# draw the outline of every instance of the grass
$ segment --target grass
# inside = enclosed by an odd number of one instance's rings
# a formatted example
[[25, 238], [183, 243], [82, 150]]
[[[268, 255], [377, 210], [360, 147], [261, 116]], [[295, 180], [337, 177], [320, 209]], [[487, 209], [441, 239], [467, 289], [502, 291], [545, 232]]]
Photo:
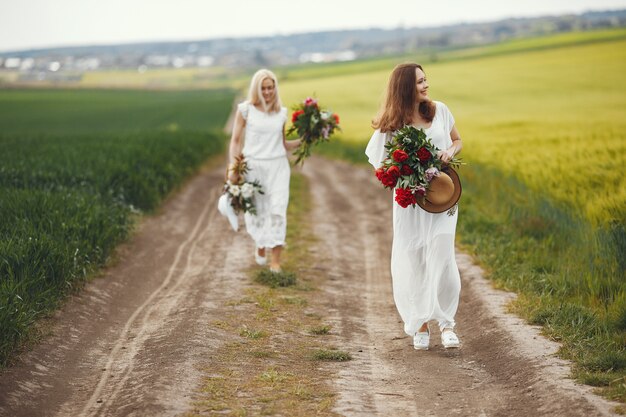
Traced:
[[[286, 238], [287, 246], [285, 259], [281, 262], [286, 270], [296, 270], [309, 267], [312, 261], [310, 250], [311, 246], [317, 241], [315, 236], [311, 229], [310, 219], [309, 219], [311, 207], [313, 203], [312, 197], [309, 192], [309, 186], [306, 177], [300, 173], [297, 169], [292, 168], [292, 174], [290, 182], [290, 197], [287, 215], [288, 217], [288, 225]], [[299, 286], [302, 290], [307, 288], [307, 282], [300, 282]]]
[[129, 236], [139, 213], [153, 211], [164, 198], [212, 155], [220, 153], [224, 147], [224, 135], [218, 131], [226, 120], [234, 94], [228, 91], [159, 93], [116, 91], [0, 90], [0, 125], [4, 126], [0, 138], [0, 330], [0, 366], [8, 363], [18, 348], [37, 336], [33, 324], [60, 305], [65, 296], [78, 288], [109, 260], [116, 245]]
[[281, 298], [281, 301], [286, 304], [293, 304], [301, 306], [306, 306], [309, 302], [304, 298], [297, 296], [285, 296]]
[[332, 326], [326, 325], [319, 325], [309, 329], [309, 333], [315, 335], [326, 335], [330, 333], [331, 327]]
[[248, 70], [229, 67], [211, 67], [206, 68], [162, 69], [151, 69], [143, 73], [129, 70], [113, 70], [88, 72], [84, 74], [78, 85], [83, 88], [87, 87], [128, 88], [168, 89], [231, 88], [243, 87], [251, 75]]
[[626, 29], [622, 28], [616, 29], [603, 29], [588, 31], [576, 31], [546, 36], [542, 36], [514, 39], [494, 44], [479, 47], [465, 48], [447, 52], [441, 55], [441, 60], [471, 59], [482, 57], [542, 50], [552, 50], [558, 48], [593, 44], [626, 39]]
[[[582, 382], [593, 383], [607, 397], [626, 402], [626, 228], [626, 183], [621, 174], [626, 161], [626, 118], [626, 43], [623, 30], [609, 32], [578, 34], [510, 43], [481, 52], [425, 66], [431, 85], [431, 96], [447, 103], [452, 110], [464, 141], [463, 157], [469, 164], [460, 169], [465, 191], [461, 201], [457, 240], [485, 269], [498, 286], [521, 294], [511, 309], [535, 324], [541, 324], [549, 337], [562, 343], [560, 355], [574, 361], [574, 375]], [[375, 113], [391, 69], [391, 65], [383, 71], [373, 70], [347, 76], [340, 71], [335, 75], [327, 73], [320, 79], [305, 79], [284, 83], [281, 90], [287, 103], [315, 92], [323, 105], [329, 105], [342, 116], [343, 134], [339, 140], [318, 149], [318, 153], [366, 164], [364, 149], [372, 131], [368, 124]]]
[[17, 141], [28, 134], [41, 137], [50, 135], [67, 137], [79, 134], [92, 135], [101, 133], [114, 134], [127, 134], [166, 131], [206, 132], [213, 129], [220, 130], [226, 121], [231, 109], [234, 93], [231, 89], [186, 91], [152, 91], [56, 89], [11, 89], [0, 91], [0, 124], [3, 134], [19, 134]]
[[275, 272], [271, 271], [268, 269], [261, 269], [256, 273], [255, 277], [255, 281], [261, 284], [266, 285], [272, 288], [285, 287], [296, 285], [297, 281], [295, 273], [287, 271]]
[[255, 340], [258, 339], [269, 336], [267, 334], [267, 333], [261, 330], [254, 330], [246, 328], [242, 328], [240, 332], [240, 336]]
[[313, 352], [311, 356], [313, 360], [320, 361], [339, 361], [339, 362], [352, 360], [352, 356], [348, 353], [343, 351], [332, 349], [318, 349]]
[[293, 375], [287, 374], [279, 373], [276, 369], [272, 368], [263, 372], [258, 376], [259, 380], [270, 385], [274, 386], [280, 383], [285, 381], [288, 377]]

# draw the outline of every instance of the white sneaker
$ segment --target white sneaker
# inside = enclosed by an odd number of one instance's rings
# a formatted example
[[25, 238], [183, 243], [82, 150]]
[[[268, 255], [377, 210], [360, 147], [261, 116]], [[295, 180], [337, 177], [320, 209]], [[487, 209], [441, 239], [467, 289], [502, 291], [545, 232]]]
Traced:
[[429, 345], [430, 337], [429, 331], [425, 332], [416, 332], [413, 339], [414, 347], [417, 350], [427, 350], [429, 349]]
[[266, 256], [261, 256], [258, 254], [259, 248], [255, 248], [254, 255], [255, 253], [255, 260], [258, 265], [265, 265], [267, 261], [266, 260]]
[[459, 339], [452, 329], [444, 329], [441, 334], [442, 343], [444, 347], [444, 348], [448, 349], [449, 348], [457, 348], [461, 345]]

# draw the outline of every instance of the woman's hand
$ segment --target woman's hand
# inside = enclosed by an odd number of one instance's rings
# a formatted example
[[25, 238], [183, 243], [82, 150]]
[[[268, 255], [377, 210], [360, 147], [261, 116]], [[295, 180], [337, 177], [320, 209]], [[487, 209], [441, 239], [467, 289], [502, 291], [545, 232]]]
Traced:
[[294, 139], [296, 140], [291, 140], [285, 141], [285, 147], [288, 151], [292, 151], [299, 147], [301, 145], [302, 139]]
[[445, 164], [448, 164], [452, 159], [455, 155], [456, 148], [453, 146], [449, 148], [450, 149], [440, 151], [437, 153], [437, 157]]

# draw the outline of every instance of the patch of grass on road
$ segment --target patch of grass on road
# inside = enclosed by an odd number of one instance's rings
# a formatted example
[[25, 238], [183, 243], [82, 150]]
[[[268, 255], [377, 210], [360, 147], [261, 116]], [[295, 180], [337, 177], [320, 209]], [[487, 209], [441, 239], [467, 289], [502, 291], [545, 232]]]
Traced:
[[318, 325], [320, 326], [316, 326], [309, 329], [309, 333], [316, 335], [325, 335], [330, 333], [331, 327], [332, 326], [326, 325]]
[[312, 357], [314, 360], [325, 361], [348, 361], [352, 359], [351, 354], [343, 351], [332, 349], [317, 349], [312, 353]]
[[289, 271], [285, 271], [275, 272], [268, 269], [260, 269], [255, 275], [255, 282], [268, 286], [272, 288], [285, 287], [296, 285], [297, 281], [295, 273]]
[[268, 335], [265, 331], [259, 330], [255, 330], [246, 328], [242, 328], [240, 332], [240, 336], [245, 337], [251, 339], [259, 339], [265, 337], [269, 336]]

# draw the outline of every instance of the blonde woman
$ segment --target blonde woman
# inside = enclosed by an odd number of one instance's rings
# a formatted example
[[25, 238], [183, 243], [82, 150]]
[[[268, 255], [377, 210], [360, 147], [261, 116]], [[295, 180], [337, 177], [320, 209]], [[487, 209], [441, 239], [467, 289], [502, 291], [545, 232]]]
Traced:
[[255, 200], [257, 215], [246, 213], [244, 217], [247, 231], [255, 243], [255, 260], [260, 265], [266, 264], [266, 257], [270, 251], [270, 271], [281, 272], [280, 258], [286, 235], [286, 214], [289, 198], [290, 168], [286, 152], [291, 152], [300, 145], [300, 139], [287, 141], [285, 137], [285, 124], [287, 120], [287, 109], [282, 106], [279, 94], [277, 77], [268, 69], [261, 69], [254, 74], [251, 82], [247, 99], [238, 105], [229, 148], [229, 161], [228, 174], [231, 181], [237, 182], [237, 174], [232, 170], [237, 156], [243, 153], [249, 169], [247, 181], [258, 181], [263, 188], [264, 194], [257, 194]]
[[[454, 242], [458, 211], [455, 206], [446, 213], [430, 213], [419, 207], [402, 208], [394, 201], [393, 206], [393, 239], [391, 261], [394, 300], [404, 323], [404, 332], [413, 337], [414, 349], [428, 350], [430, 341], [429, 320], [437, 321], [441, 332], [442, 343], [445, 348], [456, 348], [460, 346], [459, 338], [454, 331], [455, 322], [454, 318], [458, 307], [461, 283], [455, 256]], [[366, 150], [369, 162], [377, 169], [386, 157], [385, 143], [391, 139], [395, 131], [407, 125], [423, 129], [435, 146], [441, 150], [438, 155], [445, 164], [462, 150], [462, 142], [451, 112], [444, 103], [431, 100], [428, 94], [428, 83], [421, 65], [410, 63], [397, 66], [390, 75], [386, 99], [379, 116], [373, 123], [374, 132]]]

